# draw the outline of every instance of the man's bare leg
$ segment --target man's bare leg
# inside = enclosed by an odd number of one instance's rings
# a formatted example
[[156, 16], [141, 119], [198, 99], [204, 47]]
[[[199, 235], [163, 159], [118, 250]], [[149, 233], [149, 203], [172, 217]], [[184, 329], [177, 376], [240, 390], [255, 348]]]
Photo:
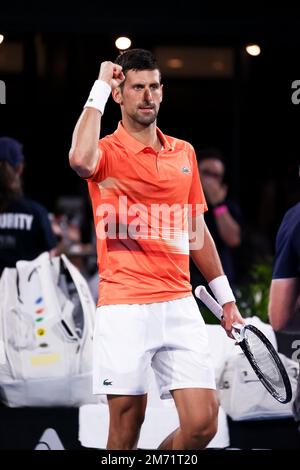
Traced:
[[110, 416], [109, 433], [107, 445], [107, 449], [112, 450], [127, 450], [136, 448], [137, 442], [139, 437], [140, 429], [144, 419], [147, 400], [147, 395], [124, 396], [118, 395], [108, 395], [109, 414]]
[[218, 410], [219, 406], [215, 390], [207, 389], [194, 388], [192, 389], [178, 389], [171, 392], [174, 399], [179, 416], [180, 426], [163, 441], [159, 447], [162, 450], [177, 450], [200, 449], [204, 449], [214, 436], [217, 430], [217, 424]]

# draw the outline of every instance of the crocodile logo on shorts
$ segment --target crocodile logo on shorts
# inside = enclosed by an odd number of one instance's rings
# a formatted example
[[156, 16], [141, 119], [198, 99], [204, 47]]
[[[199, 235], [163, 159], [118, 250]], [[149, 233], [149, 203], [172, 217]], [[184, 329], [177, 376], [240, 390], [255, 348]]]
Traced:
[[109, 386], [112, 385], [112, 382], [107, 379], [106, 378], [103, 382], [103, 385]]

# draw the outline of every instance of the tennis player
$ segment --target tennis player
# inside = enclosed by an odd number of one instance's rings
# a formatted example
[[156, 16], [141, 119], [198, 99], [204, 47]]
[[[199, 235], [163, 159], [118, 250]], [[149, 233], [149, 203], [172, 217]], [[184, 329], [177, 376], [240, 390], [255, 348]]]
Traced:
[[[163, 134], [156, 123], [163, 92], [159, 68], [151, 52], [140, 49], [132, 49], [120, 55], [114, 63], [108, 61], [101, 64], [99, 76], [95, 82], [74, 131], [70, 153], [70, 166], [83, 178], [87, 180], [94, 213], [100, 283], [94, 340], [94, 394], [107, 394], [110, 417], [108, 449], [132, 449], [136, 446], [146, 410], [148, 369], [152, 365], [162, 398], [174, 397], [181, 426], [161, 444], [160, 449], [202, 449], [209, 443], [217, 429], [218, 402], [216, 397], [214, 372], [210, 356], [205, 325], [191, 293], [189, 278], [189, 254], [208, 281], [211, 289], [224, 310], [223, 328], [230, 334], [232, 323], [242, 321], [213, 241], [203, 219], [203, 213], [207, 208], [198, 174], [195, 152], [189, 143]], [[109, 94], [120, 105], [122, 119], [114, 133], [99, 140], [101, 121]]]

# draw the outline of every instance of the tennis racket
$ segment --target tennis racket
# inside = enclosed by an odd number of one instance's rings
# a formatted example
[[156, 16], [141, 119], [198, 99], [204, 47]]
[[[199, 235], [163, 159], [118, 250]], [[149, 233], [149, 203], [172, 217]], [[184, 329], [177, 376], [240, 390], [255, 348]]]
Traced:
[[[278, 401], [282, 403], [287, 403], [291, 401], [292, 395], [292, 390], [289, 378], [284, 366], [278, 354], [271, 343], [259, 329], [252, 325], [245, 325], [233, 323], [232, 335], [240, 346], [258, 378], [272, 396]], [[204, 286], [198, 286], [195, 290], [195, 296], [199, 298], [219, 320], [223, 320], [223, 309], [207, 291]]]

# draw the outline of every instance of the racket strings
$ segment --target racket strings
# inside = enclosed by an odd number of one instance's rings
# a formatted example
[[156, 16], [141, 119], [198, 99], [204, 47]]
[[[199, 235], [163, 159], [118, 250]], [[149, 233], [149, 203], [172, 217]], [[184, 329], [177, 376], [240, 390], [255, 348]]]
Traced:
[[252, 331], [247, 329], [245, 333], [245, 341], [247, 345], [247, 348], [251, 355], [253, 360], [254, 364], [261, 373], [265, 381], [275, 390], [281, 395], [284, 396], [286, 392], [285, 384], [282, 376], [278, 368], [278, 366], [273, 356], [263, 341]]

